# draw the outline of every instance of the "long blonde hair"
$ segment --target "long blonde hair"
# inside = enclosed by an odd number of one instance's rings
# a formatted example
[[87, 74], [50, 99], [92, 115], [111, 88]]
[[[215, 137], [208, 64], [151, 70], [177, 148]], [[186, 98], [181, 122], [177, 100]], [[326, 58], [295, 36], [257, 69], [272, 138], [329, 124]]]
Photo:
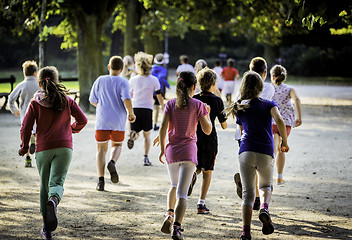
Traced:
[[134, 55], [134, 56], [136, 68], [136, 72], [141, 75], [150, 75], [150, 70], [152, 69], [153, 55], [148, 54], [143, 52], [139, 52]]
[[[227, 118], [230, 115], [234, 116], [233, 117], [237, 116], [238, 112], [240, 111], [244, 111], [249, 107], [250, 101], [251, 100], [259, 97], [259, 96], [263, 89], [263, 84], [261, 76], [257, 73], [253, 71], [249, 71], [244, 74], [241, 84], [240, 89], [241, 98], [238, 101], [233, 103], [227, 108], [223, 111], [225, 112]], [[242, 100], [250, 100], [246, 103], [242, 105]]]
[[180, 109], [184, 109], [187, 108], [189, 100], [191, 98], [189, 95], [189, 91], [197, 82], [196, 76], [195, 76], [193, 72], [181, 72], [177, 81], [176, 90], [176, 96], [177, 98], [176, 103], [176, 107]]

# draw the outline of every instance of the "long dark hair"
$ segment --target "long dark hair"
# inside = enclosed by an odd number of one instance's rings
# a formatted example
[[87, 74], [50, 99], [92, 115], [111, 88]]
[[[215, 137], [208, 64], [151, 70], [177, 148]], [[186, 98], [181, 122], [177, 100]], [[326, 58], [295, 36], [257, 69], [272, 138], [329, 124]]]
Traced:
[[61, 111], [65, 109], [67, 105], [67, 95], [68, 91], [65, 87], [65, 86], [59, 83], [58, 79], [59, 73], [58, 75], [58, 70], [53, 66], [50, 66], [40, 69], [38, 76], [38, 81], [39, 85], [44, 91], [46, 96], [51, 104], [53, 104], [53, 109], [56, 111]]
[[283, 66], [279, 65], [275, 65], [271, 68], [270, 73], [273, 77], [275, 77], [274, 81], [275, 85], [279, 85], [285, 81], [287, 77], [287, 72], [285, 68]]
[[[257, 73], [253, 71], [247, 71], [243, 76], [241, 84], [240, 89], [241, 98], [236, 102], [233, 103], [227, 108], [223, 111], [225, 112], [227, 118], [230, 114], [234, 117], [238, 115], [238, 111], [243, 111], [249, 107], [250, 101], [251, 100], [259, 97], [259, 96], [263, 89], [263, 83], [260, 75]], [[242, 100], [250, 100], [246, 103], [242, 105]]]
[[177, 81], [176, 90], [177, 101], [176, 102], [176, 107], [180, 109], [184, 109], [187, 108], [190, 97], [189, 95], [189, 91], [197, 82], [196, 75], [192, 72], [181, 72]]

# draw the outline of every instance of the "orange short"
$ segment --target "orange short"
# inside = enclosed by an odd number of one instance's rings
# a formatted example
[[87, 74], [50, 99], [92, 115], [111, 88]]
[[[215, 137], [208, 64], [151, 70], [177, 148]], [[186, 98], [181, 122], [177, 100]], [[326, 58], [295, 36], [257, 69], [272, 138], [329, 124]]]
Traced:
[[[278, 131], [277, 125], [273, 124], [272, 123], [273, 134], [278, 134], [280, 137], [279, 129]], [[290, 134], [291, 130], [291, 126], [287, 126], [286, 124], [286, 128], [287, 138]]]
[[115, 142], [123, 142], [125, 133], [124, 131], [120, 131], [106, 130], [96, 130], [95, 137], [97, 142], [105, 142], [111, 140]]

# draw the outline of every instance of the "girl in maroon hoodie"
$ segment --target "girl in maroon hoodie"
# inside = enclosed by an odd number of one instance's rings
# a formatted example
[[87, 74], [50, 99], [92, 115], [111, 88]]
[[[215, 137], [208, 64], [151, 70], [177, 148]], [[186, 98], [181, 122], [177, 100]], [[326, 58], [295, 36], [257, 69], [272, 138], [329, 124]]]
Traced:
[[[52, 231], [56, 230], [57, 224], [56, 208], [61, 199], [64, 191], [63, 186], [72, 157], [72, 133], [78, 133], [87, 123], [87, 118], [74, 100], [66, 96], [67, 90], [58, 80], [58, 72], [56, 67], [51, 66], [42, 68], [39, 72], [38, 77], [39, 86], [43, 90], [36, 93], [31, 101], [23, 121], [21, 129], [21, 143], [19, 155], [23, 156], [28, 151], [30, 138], [34, 123], [36, 123], [36, 162], [41, 181], [40, 188], [40, 209], [43, 216], [44, 225], [41, 231], [42, 236], [46, 239], [52, 239]], [[71, 114], [74, 118], [75, 122], [71, 124]]]

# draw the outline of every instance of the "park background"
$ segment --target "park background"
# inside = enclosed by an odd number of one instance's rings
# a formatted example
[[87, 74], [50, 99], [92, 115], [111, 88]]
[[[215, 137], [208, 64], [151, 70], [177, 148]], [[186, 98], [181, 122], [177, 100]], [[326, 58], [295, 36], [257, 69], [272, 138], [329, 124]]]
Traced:
[[[157, 161], [158, 148], [151, 148], [150, 156], [153, 166], [149, 168], [142, 166], [143, 140], [138, 139], [133, 150], [129, 150], [125, 143], [117, 167], [121, 180], [119, 184], [111, 184], [107, 179], [106, 192], [96, 192], [96, 173], [94, 132], [95, 116], [84, 101], [92, 84], [100, 74], [108, 74], [106, 66], [111, 55], [132, 55], [139, 50], [153, 54], [167, 50], [170, 56], [170, 81], [174, 82], [176, 78], [174, 70], [179, 63], [178, 55], [187, 54], [192, 65], [199, 58], [205, 59], [212, 68], [215, 58], [234, 58], [241, 75], [247, 70], [250, 58], [261, 55], [267, 59], [269, 67], [276, 63], [281, 63], [288, 69], [288, 83], [293, 84], [302, 100], [303, 126], [293, 130], [289, 140], [290, 150], [285, 168], [286, 183], [283, 187], [275, 184], [271, 212], [275, 228], [275, 233], [267, 237], [261, 234], [259, 221], [254, 214], [252, 239], [307, 239], [311, 240], [352, 239], [351, 208], [352, 156], [352, 81], [350, 56], [352, 52], [351, 1], [304, 1], [296, 0], [280, 1], [272, 0], [254, 1], [250, 0], [158, 1], [141, 0], [121, 1], [103, 0], [99, 1], [69, 0], [48, 1], [26, 0], [0, 0], [0, 78], [15, 74], [18, 84], [23, 78], [21, 65], [24, 61], [35, 59], [41, 66], [56, 65], [62, 77], [78, 77], [80, 83], [65, 83], [70, 88], [76, 88], [81, 90], [80, 106], [86, 109], [88, 124], [81, 133], [74, 135], [74, 156], [65, 184], [65, 195], [58, 208], [59, 226], [54, 235], [55, 239], [170, 239], [159, 231], [165, 209], [169, 181], [166, 167]], [[39, 178], [36, 168], [24, 168], [23, 158], [18, 156], [20, 120], [10, 113], [0, 113], [0, 239], [40, 239], [41, 218], [39, 211]], [[234, 120], [229, 118], [229, 128], [225, 131], [221, 130], [218, 123], [219, 150], [214, 173], [207, 200], [212, 214], [207, 216], [196, 215], [196, 205], [201, 184], [196, 184], [194, 192], [190, 198], [186, 216], [183, 225], [185, 239], [238, 239], [241, 233], [241, 200], [236, 196], [233, 174], [238, 171], [237, 160], [238, 145], [233, 139], [235, 126]], [[173, 85], [166, 95], [168, 100], [176, 95]], [[0, 92], [9, 91], [9, 84], [0, 84]]]

